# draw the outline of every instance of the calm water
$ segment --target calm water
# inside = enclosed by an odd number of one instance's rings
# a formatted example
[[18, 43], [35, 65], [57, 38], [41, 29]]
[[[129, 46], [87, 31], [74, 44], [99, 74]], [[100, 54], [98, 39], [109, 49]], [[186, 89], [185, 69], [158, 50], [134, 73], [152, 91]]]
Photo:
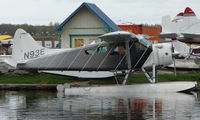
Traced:
[[101, 119], [106, 120], [119, 120], [123, 119], [138, 120], [147, 120], [145, 119], [154, 120], [152, 119], [159, 120], [200, 120], [200, 97], [197, 95], [191, 95], [179, 93], [169, 94], [130, 95], [106, 96], [67, 96], [61, 97], [61, 94], [50, 92], [40, 92], [42, 91], [34, 92], [13, 92], [7, 91], [5, 92], [0, 92], [0, 120], [63, 120], [71, 120], [69, 119], [78, 120], [97, 120]]

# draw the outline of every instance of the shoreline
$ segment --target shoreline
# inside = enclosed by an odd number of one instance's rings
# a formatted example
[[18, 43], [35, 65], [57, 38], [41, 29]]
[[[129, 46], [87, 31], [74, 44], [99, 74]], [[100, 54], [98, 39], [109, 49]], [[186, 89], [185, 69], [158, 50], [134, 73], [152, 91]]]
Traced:
[[[12, 74], [1, 74], [0, 77], [0, 90], [11, 90], [15, 91], [24, 90], [28, 91], [33, 90], [31, 91], [38, 90], [53, 91], [57, 91], [56, 87], [60, 84], [64, 85], [65, 83], [70, 84], [71, 87], [86, 87], [99, 86], [116, 85], [118, 81], [119, 85], [123, 81], [123, 77], [119, 78], [118, 76], [117, 81], [113, 78], [97, 79], [82, 79], [64, 76], [54, 75], [50, 74], [36, 73], [29, 74], [31, 73], [25, 73], [18, 72], [21, 74], [16, 73]], [[162, 72], [161, 70], [159, 75], [158, 73], [158, 82], [167, 82], [186, 81], [197, 81], [198, 85], [198, 91], [200, 91], [200, 73], [198, 72], [190, 71], [190, 73], [178, 73], [176, 77], [172, 74], [167, 73], [169, 72]], [[131, 75], [131, 77], [129, 81], [130, 84], [136, 84], [149, 83], [149, 82], [143, 73], [138, 72], [136, 73]]]
[[0, 84], [0, 90], [4, 90], [15, 91], [33, 91], [37, 90], [52, 91], [57, 91], [56, 86], [58, 85], [56, 84]]

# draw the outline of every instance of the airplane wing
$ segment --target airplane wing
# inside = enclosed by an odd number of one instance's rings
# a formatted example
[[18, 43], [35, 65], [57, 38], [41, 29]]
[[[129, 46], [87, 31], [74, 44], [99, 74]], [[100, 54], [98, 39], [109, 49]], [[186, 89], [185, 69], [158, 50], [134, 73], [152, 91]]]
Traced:
[[177, 39], [179, 40], [186, 43], [193, 44], [200, 44], [200, 34], [198, 33], [181, 33], [182, 37], [181, 39]]
[[200, 34], [194, 33], [178, 33], [180, 34], [176, 33], [161, 33], [159, 36], [162, 38], [174, 38], [179, 37], [190, 38], [194, 39], [192, 38], [200, 38]]
[[161, 33], [159, 36], [159, 37], [164, 38], [175, 38], [179, 36], [175, 33]]
[[162, 33], [159, 35], [160, 39], [161, 37], [164, 42], [166, 40], [163, 38], [171, 38], [173, 40], [178, 40], [185, 43], [196, 44], [200, 44], [200, 34], [198, 33]]
[[194, 33], [196, 34], [192, 33], [181, 33], [184, 37], [189, 38], [200, 38], [200, 34]]

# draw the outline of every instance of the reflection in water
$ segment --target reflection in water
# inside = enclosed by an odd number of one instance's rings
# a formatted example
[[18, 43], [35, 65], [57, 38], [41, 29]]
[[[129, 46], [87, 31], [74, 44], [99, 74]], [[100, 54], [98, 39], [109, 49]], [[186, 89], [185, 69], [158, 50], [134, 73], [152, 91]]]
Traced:
[[146, 94], [138, 95], [140, 94], [111, 96], [112, 95], [102, 96], [68, 96], [60, 97], [61, 95], [54, 93], [37, 91], [39, 92], [0, 92], [0, 112], [1, 120], [16, 120], [20, 119], [25, 120], [42, 120], [49, 119], [47, 120], [72, 119], [87, 119], [85, 120], [92, 119], [90, 120], [102, 119], [106, 120], [117, 119], [121, 120], [122, 119], [139, 120], [152, 119], [159, 120], [157, 119], [168, 120], [179, 120], [198, 119], [200, 116], [200, 105], [199, 98], [197, 98], [193, 95], [189, 95], [180, 93], [168, 94]]

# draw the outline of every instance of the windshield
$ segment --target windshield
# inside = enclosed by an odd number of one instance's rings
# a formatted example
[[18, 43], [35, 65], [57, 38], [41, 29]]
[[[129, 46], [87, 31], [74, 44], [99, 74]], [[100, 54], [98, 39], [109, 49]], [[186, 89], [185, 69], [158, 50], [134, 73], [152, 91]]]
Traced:
[[150, 42], [144, 38], [140, 39], [138, 39], [138, 42], [147, 47], [151, 46], [152, 45], [151, 42]]

